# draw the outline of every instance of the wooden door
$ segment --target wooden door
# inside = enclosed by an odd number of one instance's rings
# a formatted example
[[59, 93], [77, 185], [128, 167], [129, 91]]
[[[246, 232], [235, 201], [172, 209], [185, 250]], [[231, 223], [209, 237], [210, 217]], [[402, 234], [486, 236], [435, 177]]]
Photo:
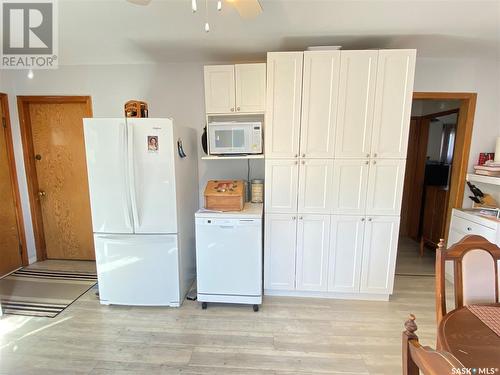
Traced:
[[[22, 244], [21, 235], [18, 225], [18, 220], [16, 202], [18, 201], [17, 192], [15, 188], [17, 181], [15, 181], [15, 176], [12, 147], [10, 138], [10, 132], [7, 128], [7, 115], [4, 111], [4, 97], [2, 94], [0, 106], [0, 195], [0, 277], [22, 266], [23, 262], [22, 255]], [[5, 111], [8, 109], [5, 104]]]
[[235, 84], [234, 65], [213, 65], [204, 67], [205, 100], [206, 113], [230, 113], [235, 112]]
[[367, 218], [365, 229], [363, 250], [361, 279], [360, 286], [360, 291], [364, 293], [387, 294], [391, 294], [393, 290], [395, 266], [399, 228], [399, 216], [373, 216]]
[[265, 289], [278, 290], [295, 290], [295, 267], [297, 219], [296, 215], [286, 214], [266, 214], [265, 219], [265, 248], [264, 253], [265, 257], [264, 266], [265, 272], [264, 277]]
[[340, 51], [306, 51], [304, 54], [304, 66], [302, 100], [301, 132], [300, 147], [300, 153], [302, 157], [313, 158], [332, 158], [334, 155], [335, 133], [336, 127], [340, 64]]
[[331, 219], [330, 242], [328, 277], [328, 291], [335, 292], [359, 292], [361, 272], [361, 266], [363, 246], [363, 240], [365, 224], [366, 220], [364, 216], [354, 215], [332, 215]]
[[370, 164], [367, 192], [366, 215], [400, 215], [406, 159], [373, 159]]
[[255, 64], [239, 64], [235, 65], [235, 77], [236, 99], [236, 112], [247, 113], [264, 112], [266, 104], [265, 96], [266, 94], [266, 63], [257, 63]]
[[327, 280], [329, 243], [330, 229], [330, 215], [304, 215], [298, 217], [297, 234], [296, 289], [304, 291], [327, 291]]
[[267, 159], [265, 165], [265, 211], [271, 213], [297, 213], [298, 176], [298, 160], [277, 160]]
[[378, 51], [372, 50], [365, 51], [341, 51], [341, 59], [338, 108], [338, 116], [336, 132], [335, 156], [339, 158], [359, 158], [370, 157], [374, 102]]
[[369, 159], [336, 159], [334, 162], [333, 185], [332, 192], [332, 214], [364, 215], [366, 206], [367, 188], [369, 169]]
[[267, 54], [267, 78], [265, 136], [265, 153], [267, 158], [291, 158], [298, 157], [299, 149], [300, 120], [301, 106], [302, 78], [303, 52], [272, 52]]
[[71, 97], [65, 97], [59, 101], [55, 99], [45, 101], [42, 96], [33, 99], [20, 97], [20, 112], [24, 114], [25, 140], [28, 151], [24, 157], [33, 163], [34, 168], [27, 168], [28, 178], [31, 183], [31, 193], [34, 201], [39, 209], [34, 211], [34, 216], [38, 217], [36, 228], [38, 240], [37, 247], [41, 246], [45, 253], [44, 257], [51, 259], [77, 259], [88, 260], [95, 259], [92, 228], [82, 118], [92, 116], [89, 101], [72, 101]]
[[331, 213], [332, 192], [333, 170], [333, 160], [323, 159], [304, 159], [300, 161], [299, 176], [298, 207], [298, 212], [314, 214], [314, 213], [327, 214]]
[[373, 122], [373, 127], [371, 153], [373, 157], [388, 158], [406, 158], [413, 89], [413, 85], [415, 69], [416, 50], [411, 50], [380, 50], [377, 65], [377, 78]]

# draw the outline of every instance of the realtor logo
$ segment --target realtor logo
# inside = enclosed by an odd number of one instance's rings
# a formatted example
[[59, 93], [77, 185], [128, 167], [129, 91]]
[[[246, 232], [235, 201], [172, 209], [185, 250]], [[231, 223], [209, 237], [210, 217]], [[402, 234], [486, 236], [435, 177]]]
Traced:
[[24, 2], [17, 0], [2, 0], [1, 9], [2, 31], [1, 67], [8, 69], [49, 69], [57, 67], [57, 17], [55, 0], [33, 0], [30, 2]]

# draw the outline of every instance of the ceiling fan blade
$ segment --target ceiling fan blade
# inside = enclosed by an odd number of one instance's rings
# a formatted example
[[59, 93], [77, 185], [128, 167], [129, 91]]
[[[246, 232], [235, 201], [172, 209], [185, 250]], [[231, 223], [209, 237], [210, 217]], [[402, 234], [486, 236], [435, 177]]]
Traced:
[[150, 0], [126, 0], [129, 2], [133, 4], [138, 5], [144, 6], [149, 5], [149, 3], [152, 1]]
[[263, 12], [262, 6], [258, 0], [225, 0], [234, 6], [242, 18], [246, 19], [255, 18]]

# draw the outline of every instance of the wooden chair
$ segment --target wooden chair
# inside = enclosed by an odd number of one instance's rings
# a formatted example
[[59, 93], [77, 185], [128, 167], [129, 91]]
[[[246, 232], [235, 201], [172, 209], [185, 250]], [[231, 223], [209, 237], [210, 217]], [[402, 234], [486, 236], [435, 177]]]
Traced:
[[459, 369], [465, 368], [460, 361], [450, 353], [442, 351], [437, 351], [429, 347], [420, 345], [418, 338], [415, 332], [417, 328], [414, 315], [410, 314], [409, 320], [405, 321], [405, 330], [402, 335], [402, 351], [403, 375], [419, 375], [420, 371], [426, 375], [450, 375], [454, 373]]
[[445, 275], [445, 267], [446, 261], [452, 261], [454, 268], [454, 280], [455, 308], [477, 303], [497, 303], [499, 299], [499, 273], [498, 260], [500, 260], [500, 248], [479, 235], [470, 235], [465, 237], [457, 243], [447, 249], [444, 248], [444, 239], [440, 240], [436, 253], [436, 307], [437, 319], [438, 325], [446, 312]]

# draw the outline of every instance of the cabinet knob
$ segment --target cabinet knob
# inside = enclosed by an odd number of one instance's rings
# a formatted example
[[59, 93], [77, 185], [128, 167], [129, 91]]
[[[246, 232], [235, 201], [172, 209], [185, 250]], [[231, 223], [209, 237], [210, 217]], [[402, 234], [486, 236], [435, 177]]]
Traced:
[[365, 220], [364, 216], [362, 219], [361, 217], [361, 221], [364, 222]]
[[300, 215], [299, 220], [302, 220], [304, 218], [301, 216]]
[[297, 161], [295, 161], [295, 165], [298, 165], [299, 162]]
[[302, 157], [306, 157], [306, 154], [304, 153], [303, 152]]
[[234, 108], [231, 108], [230, 111], [233, 112], [234, 112]]
[[305, 161], [302, 161], [302, 165], [305, 165]]
[[240, 107], [237, 107], [236, 110], [239, 111], [240, 111]]
[[298, 156], [298, 154], [295, 154], [294, 157], [297, 158]]
[[374, 166], [376, 163], [375, 159], [373, 162]]
[[366, 157], [370, 157], [370, 153], [368, 153], [367, 152]]
[[292, 216], [292, 220], [296, 220], [296, 217], [294, 216]]
[[372, 220], [372, 218], [367, 218], [369, 219], [367, 220], [371, 222]]
[[368, 165], [369, 163], [369, 161], [365, 161], [365, 164]]
[[376, 157], [377, 157], [378, 154], [376, 153], [375, 152], [373, 156]]

